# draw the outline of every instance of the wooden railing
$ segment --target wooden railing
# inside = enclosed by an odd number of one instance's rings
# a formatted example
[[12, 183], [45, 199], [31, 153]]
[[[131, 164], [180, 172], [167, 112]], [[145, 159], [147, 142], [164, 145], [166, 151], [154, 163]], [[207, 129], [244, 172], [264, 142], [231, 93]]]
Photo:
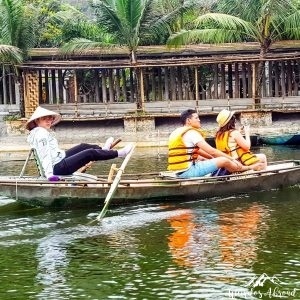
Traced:
[[140, 116], [145, 115], [155, 115], [159, 116], [170, 115], [178, 115], [184, 110], [188, 108], [196, 109], [199, 114], [215, 114], [224, 108], [237, 111], [265, 110], [272, 111], [291, 111], [300, 112], [300, 97], [292, 97], [288, 98], [262, 98], [260, 105], [254, 104], [254, 99], [206, 100], [186, 100], [145, 102], [142, 110], [137, 109], [136, 103], [94, 103], [52, 104], [43, 105], [43, 107], [59, 112], [63, 117], [63, 119], [111, 119], [122, 118], [129, 115], [136, 115]]

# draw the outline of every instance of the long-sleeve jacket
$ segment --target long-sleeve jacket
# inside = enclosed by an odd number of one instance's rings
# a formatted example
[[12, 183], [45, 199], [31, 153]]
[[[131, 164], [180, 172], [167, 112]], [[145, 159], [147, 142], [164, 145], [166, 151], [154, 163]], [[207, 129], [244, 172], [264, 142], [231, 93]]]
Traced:
[[49, 131], [44, 128], [40, 127], [35, 127], [37, 128], [32, 129], [29, 134], [27, 138], [27, 142], [28, 142], [31, 148], [35, 148], [38, 156], [43, 168], [46, 177], [48, 178], [53, 175], [53, 167], [65, 157], [65, 151], [60, 149], [59, 150], [57, 139]]

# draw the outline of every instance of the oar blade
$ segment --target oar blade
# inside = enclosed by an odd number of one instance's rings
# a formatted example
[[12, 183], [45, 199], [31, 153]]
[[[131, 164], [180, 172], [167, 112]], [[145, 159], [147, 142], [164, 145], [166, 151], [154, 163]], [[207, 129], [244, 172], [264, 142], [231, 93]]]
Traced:
[[109, 202], [110, 202], [118, 186], [121, 179], [122, 174], [134, 151], [136, 144], [133, 144], [131, 149], [130, 151], [125, 158], [118, 171], [112, 184], [106, 197], [104, 202], [104, 206], [99, 214], [96, 219], [98, 221], [100, 221], [105, 215], [108, 209]]

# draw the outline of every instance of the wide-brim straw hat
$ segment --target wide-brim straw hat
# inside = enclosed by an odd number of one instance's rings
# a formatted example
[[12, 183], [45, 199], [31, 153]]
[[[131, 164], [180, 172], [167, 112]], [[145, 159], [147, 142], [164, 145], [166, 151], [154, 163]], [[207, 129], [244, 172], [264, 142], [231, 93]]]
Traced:
[[216, 120], [219, 125], [219, 127], [222, 127], [226, 125], [231, 119], [235, 113], [235, 111], [231, 111], [224, 109], [221, 111], [220, 111], [216, 119]]
[[61, 118], [61, 115], [57, 113], [39, 106], [38, 106], [30, 118], [26, 123], [25, 125], [26, 129], [31, 130], [37, 126], [35, 122], [36, 119], [47, 116], [54, 116], [51, 126], [53, 126], [59, 122], [60, 122]]

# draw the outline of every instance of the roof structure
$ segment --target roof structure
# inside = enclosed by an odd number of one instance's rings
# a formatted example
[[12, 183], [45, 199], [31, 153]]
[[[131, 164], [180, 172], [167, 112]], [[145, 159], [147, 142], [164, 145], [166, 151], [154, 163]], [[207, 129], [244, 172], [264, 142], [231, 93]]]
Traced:
[[[29, 54], [32, 60], [22, 63], [21, 69], [70, 69], [111, 68], [132, 68], [141, 67], [170, 66], [176, 66], [209, 64], [230, 62], [249, 61], [255, 62], [261, 60], [259, 53], [259, 43], [229, 43], [231, 44], [209, 45], [205, 44], [199, 45], [186, 46], [181, 48], [169, 49], [164, 46], [149, 46], [139, 47], [138, 52], [138, 61], [135, 65], [130, 63], [128, 52], [125, 48], [114, 48], [94, 50], [78, 54], [65, 55], [55, 48], [32, 49]], [[291, 60], [300, 58], [300, 41], [284, 41], [274, 44], [264, 60]]]

